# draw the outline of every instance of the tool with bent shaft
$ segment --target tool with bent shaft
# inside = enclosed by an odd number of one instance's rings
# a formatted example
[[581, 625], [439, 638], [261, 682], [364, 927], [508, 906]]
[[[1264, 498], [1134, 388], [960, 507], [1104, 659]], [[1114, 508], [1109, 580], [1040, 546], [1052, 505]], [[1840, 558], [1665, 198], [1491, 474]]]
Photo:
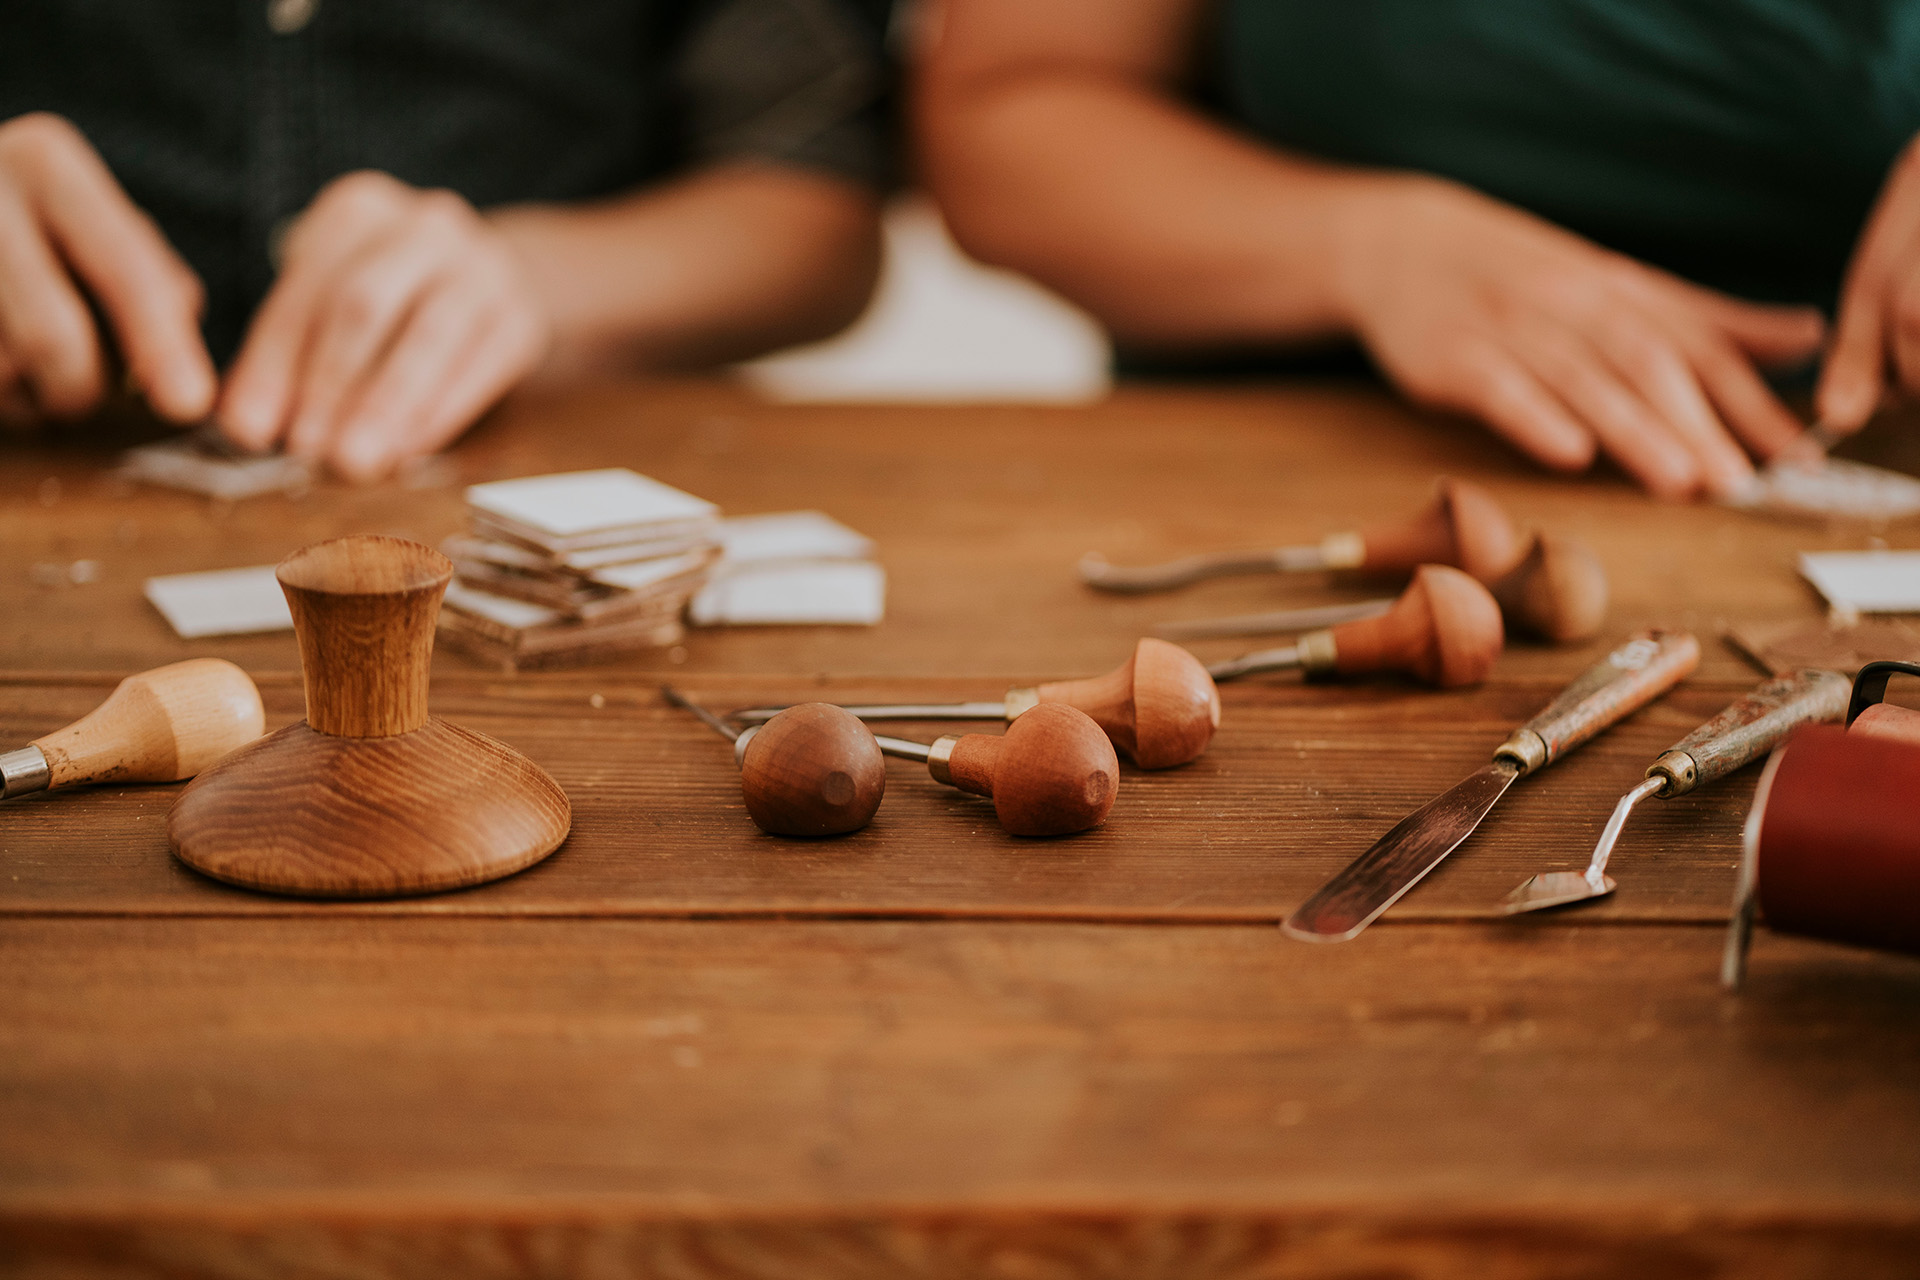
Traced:
[[1517, 914], [1602, 897], [1613, 892], [1617, 883], [1604, 871], [1634, 806], [1651, 795], [1670, 800], [1719, 779], [1767, 753], [1803, 724], [1840, 720], [1847, 711], [1850, 682], [1838, 672], [1804, 668], [1760, 685], [1662, 753], [1647, 770], [1645, 780], [1619, 799], [1584, 872], [1543, 872], [1530, 878], [1508, 894], [1501, 905], [1507, 914]]
[[[1220, 720], [1220, 702], [1212, 678], [1196, 658], [1182, 648], [1162, 640], [1142, 638], [1128, 661], [1101, 676], [1010, 689], [1002, 702], [866, 705], [846, 708], [861, 720], [1006, 720], [1012, 723], [1039, 705], [1069, 705], [1095, 720], [1115, 746], [1143, 769], [1165, 768], [1191, 762], [1204, 752]], [[766, 722], [785, 708], [767, 707], [735, 711], [730, 718], [747, 724]]]
[[259, 738], [265, 726], [261, 698], [251, 679], [232, 662], [202, 657], [164, 666], [125, 678], [102, 704], [80, 720], [16, 750], [0, 754], [0, 799], [77, 785], [176, 781], [189, 778], [236, 749]]
[[1083, 582], [1099, 589], [1127, 594], [1167, 590], [1212, 577], [1254, 573], [1346, 570], [1405, 575], [1421, 564], [1445, 564], [1460, 568], [1483, 581], [1493, 581], [1520, 562], [1526, 550], [1511, 520], [1488, 491], [1468, 482], [1442, 478], [1428, 507], [1404, 521], [1329, 535], [1316, 544], [1254, 551], [1192, 556], [1157, 566], [1125, 567], [1112, 565], [1095, 553], [1082, 558], [1079, 568]]
[[[1484, 584], [1499, 606], [1507, 628], [1555, 644], [1590, 639], [1603, 625], [1609, 588], [1599, 559], [1583, 542], [1559, 535], [1535, 534], [1523, 559], [1500, 577]], [[1157, 635], [1176, 640], [1297, 632], [1385, 614], [1395, 604], [1393, 599], [1380, 598], [1349, 603], [1279, 610], [1217, 618], [1169, 622], [1154, 627]]]
[[800, 704], [779, 713], [764, 724], [739, 730], [686, 698], [669, 684], [660, 687], [665, 700], [690, 712], [733, 743], [749, 818], [767, 834], [797, 837], [820, 837], [850, 833], [867, 827], [885, 794], [885, 763], [874, 736], [861, 721], [836, 706], [819, 702]]
[[1500, 610], [1484, 586], [1462, 571], [1442, 565], [1422, 565], [1416, 572], [1412, 582], [1386, 613], [1303, 634], [1291, 645], [1256, 652], [1206, 668], [1216, 682], [1257, 674], [1298, 669], [1308, 675], [1356, 675], [1398, 671], [1442, 688], [1477, 684], [1486, 677], [1504, 645]]
[[1699, 659], [1699, 643], [1687, 632], [1653, 630], [1635, 635], [1567, 687], [1548, 707], [1513, 733], [1495, 752], [1494, 761], [1401, 821], [1367, 851], [1331, 879], [1281, 925], [1286, 934], [1302, 940], [1332, 942], [1354, 938], [1472, 834], [1486, 814], [1517, 779], [1536, 773], [1671, 688], [1693, 670]]

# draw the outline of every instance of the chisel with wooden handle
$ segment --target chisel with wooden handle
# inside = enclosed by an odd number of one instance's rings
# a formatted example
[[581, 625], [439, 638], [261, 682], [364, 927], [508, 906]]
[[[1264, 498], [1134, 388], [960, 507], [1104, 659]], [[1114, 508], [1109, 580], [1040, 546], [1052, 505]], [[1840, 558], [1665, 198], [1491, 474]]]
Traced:
[[1548, 707], [1509, 736], [1496, 751], [1492, 762], [1409, 816], [1319, 890], [1281, 925], [1285, 932], [1300, 940], [1331, 942], [1353, 939], [1469, 836], [1515, 780], [1541, 770], [1667, 691], [1693, 671], [1699, 660], [1698, 640], [1685, 631], [1650, 630], [1635, 635], [1569, 685]]
[[261, 700], [253, 681], [238, 667], [221, 659], [199, 658], [167, 665], [125, 678], [104, 702], [83, 718], [18, 750], [0, 753], [0, 799], [84, 784], [174, 781], [189, 778], [237, 748], [259, 738], [265, 725]]

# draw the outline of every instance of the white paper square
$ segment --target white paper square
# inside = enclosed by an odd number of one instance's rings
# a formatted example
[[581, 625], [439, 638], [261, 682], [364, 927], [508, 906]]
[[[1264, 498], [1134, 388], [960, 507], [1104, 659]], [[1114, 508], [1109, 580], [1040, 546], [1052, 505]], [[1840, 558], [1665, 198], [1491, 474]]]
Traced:
[[473, 508], [554, 537], [572, 537], [604, 529], [713, 518], [719, 513], [716, 505], [627, 469], [611, 469], [555, 474], [474, 485], [466, 489], [466, 500]]
[[730, 571], [713, 580], [695, 596], [688, 611], [696, 625], [876, 625], [884, 616], [885, 574], [881, 566], [870, 562], [774, 562]]
[[669, 579], [696, 571], [706, 562], [709, 553], [692, 553], [682, 555], [607, 566], [593, 570], [588, 576], [592, 582], [631, 591], [640, 590]]
[[1802, 553], [1800, 559], [1801, 571], [1834, 607], [1860, 613], [1920, 613], [1920, 551], [1871, 551], [1865, 552]]
[[191, 639], [212, 636], [269, 632], [290, 629], [293, 624], [286, 600], [275, 575], [276, 565], [162, 576], [147, 580], [144, 593], [181, 638]]
[[525, 629], [554, 622], [562, 616], [559, 611], [537, 604], [480, 590], [458, 581], [450, 582], [444, 601], [474, 615], [513, 629]]
[[729, 565], [772, 560], [863, 560], [871, 557], [874, 547], [872, 540], [819, 511], [805, 510], [728, 518], [721, 522], [717, 532]]

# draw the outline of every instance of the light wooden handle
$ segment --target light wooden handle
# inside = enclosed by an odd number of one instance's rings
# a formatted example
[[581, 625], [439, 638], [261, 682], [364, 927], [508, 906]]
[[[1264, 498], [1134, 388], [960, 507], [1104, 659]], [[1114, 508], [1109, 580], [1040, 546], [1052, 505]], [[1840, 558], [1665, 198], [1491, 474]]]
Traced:
[[1397, 670], [1439, 687], [1460, 687], [1484, 681], [1504, 645], [1501, 612], [1486, 588], [1465, 572], [1445, 565], [1420, 565], [1412, 582], [1386, 614], [1350, 622], [1332, 629], [1333, 669], [1345, 675]]
[[1509, 571], [1521, 558], [1526, 550], [1510, 518], [1488, 491], [1468, 482], [1445, 478], [1438, 481], [1434, 498], [1425, 509], [1407, 521], [1362, 529], [1363, 557], [1359, 567], [1370, 572], [1409, 573], [1422, 564], [1442, 564], [1459, 568], [1485, 583]]
[[263, 708], [256, 686], [243, 670], [224, 660], [203, 657], [156, 668], [124, 679], [103, 703], [78, 721], [32, 742], [47, 759], [49, 788], [116, 782], [165, 782], [189, 778], [237, 748], [260, 737], [264, 728]]
[[417, 730], [427, 723], [429, 675], [435, 624], [442, 595], [452, 575], [452, 563], [438, 551], [421, 544], [390, 536], [358, 535], [315, 544], [291, 555], [278, 566], [277, 576], [290, 606], [301, 654], [309, 726], [320, 733], [351, 738], [388, 737]]
[[1506, 759], [1519, 766], [1523, 775], [1544, 767], [1672, 688], [1694, 670], [1700, 657], [1698, 642], [1689, 632], [1655, 629], [1638, 633], [1567, 687], [1549, 706], [1513, 734], [1496, 752], [1496, 759]]
[[1834, 670], [1804, 669], [1766, 682], [1733, 703], [1664, 752], [1647, 771], [1647, 777], [1663, 776], [1668, 785], [1659, 793], [1670, 798], [1719, 779], [1772, 750], [1795, 729], [1808, 723], [1840, 721], [1846, 714], [1850, 689], [1849, 679]]
[[1202, 755], [1220, 721], [1220, 704], [1216, 685], [1204, 666], [1185, 649], [1160, 639], [1142, 638], [1126, 663], [1100, 677], [1042, 684], [1033, 691], [1037, 702], [1073, 706], [1094, 720], [1117, 748], [1143, 769], [1160, 769], [1188, 763]]
[[1053, 836], [1084, 831], [1103, 823], [1117, 795], [1118, 761], [1111, 741], [1087, 715], [1063, 704], [1042, 704], [1016, 718], [1004, 736], [966, 735], [953, 741], [943, 767], [953, 785], [964, 791], [992, 798], [1001, 824], [1010, 834], [1021, 836]]

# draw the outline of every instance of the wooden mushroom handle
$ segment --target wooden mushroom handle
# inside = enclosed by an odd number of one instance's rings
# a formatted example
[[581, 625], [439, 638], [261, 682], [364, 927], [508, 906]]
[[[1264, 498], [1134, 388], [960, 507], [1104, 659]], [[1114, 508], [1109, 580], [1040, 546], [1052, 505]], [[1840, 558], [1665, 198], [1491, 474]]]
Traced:
[[1670, 782], [1661, 795], [1674, 796], [1719, 779], [1768, 752], [1802, 724], [1843, 720], [1847, 706], [1851, 683], [1838, 672], [1808, 668], [1768, 681], [1740, 698], [1668, 749], [1649, 769], [1647, 776], [1664, 775]]
[[1409, 520], [1363, 529], [1359, 535], [1365, 549], [1359, 568], [1370, 572], [1409, 573], [1422, 564], [1442, 564], [1461, 568], [1482, 582], [1494, 580], [1518, 563], [1527, 550], [1516, 528], [1492, 495], [1478, 485], [1442, 477], [1428, 506]]
[[1038, 685], [1033, 692], [1036, 702], [1064, 704], [1091, 716], [1117, 748], [1143, 769], [1160, 769], [1188, 763], [1203, 754], [1220, 722], [1220, 706], [1217, 688], [1205, 667], [1184, 648], [1150, 636], [1139, 640], [1131, 657], [1119, 667], [1100, 676]]
[[265, 725], [259, 692], [246, 673], [230, 662], [203, 657], [172, 664], [127, 677], [100, 706], [74, 723], [34, 741], [48, 763], [48, 788], [115, 782], [167, 782], [191, 777], [232, 751], [261, 736]]
[[1014, 720], [1004, 736], [966, 735], [954, 740], [944, 767], [952, 784], [964, 791], [993, 798], [998, 818], [1008, 833], [1021, 836], [1066, 835], [1096, 827], [1107, 817], [1118, 791], [1118, 761], [1109, 738], [1082, 712], [1061, 704], [1041, 704]]
[[1386, 614], [1345, 623], [1331, 630], [1334, 671], [1351, 675], [1385, 671], [1404, 672], [1438, 687], [1458, 687], [1482, 682], [1503, 648], [1502, 614], [1485, 587], [1461, 569], [1431, 564], [1418, 567], [1411, 583]]
[[1696, 668], [1700, 656], [1697, 639], [1686, 631], [1654, 629], [1638, 633], [1569, 685], [1549, 706], [1515, 732], [1495, 753], [1497, 759], [1505, 759], [1519, 766], [1523, 775], [1546, 766], [1675, 686]]

